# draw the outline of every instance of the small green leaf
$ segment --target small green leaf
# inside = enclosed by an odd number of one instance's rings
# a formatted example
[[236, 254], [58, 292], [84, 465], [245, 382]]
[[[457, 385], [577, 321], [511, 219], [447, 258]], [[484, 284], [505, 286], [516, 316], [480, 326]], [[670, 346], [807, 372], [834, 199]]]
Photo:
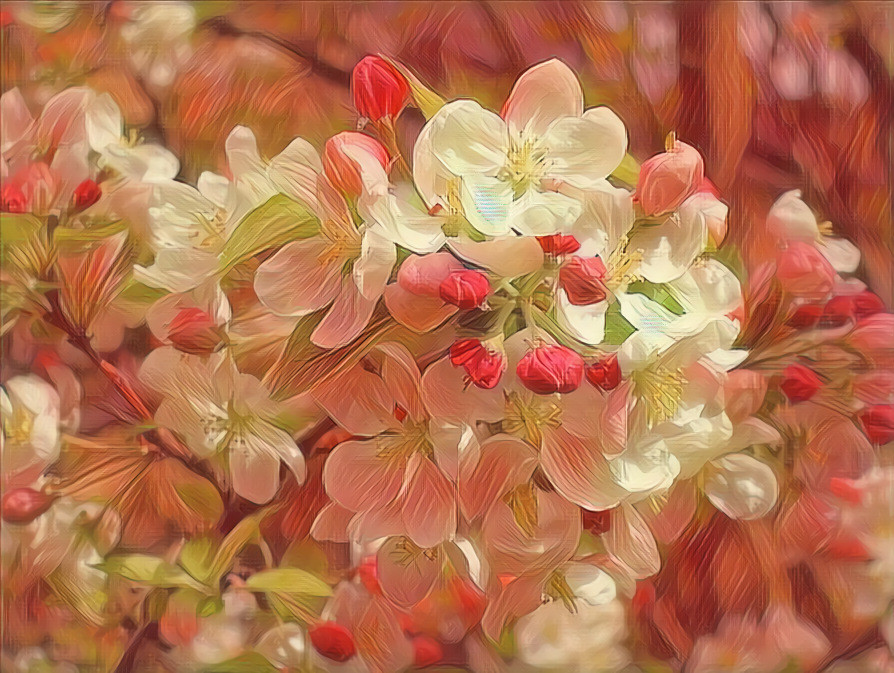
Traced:
[[183, 570], [166, 562], [162, 558], [141, 554], [134, 554], [110, 557], [97, 566], [109, 574], [115, 574], [129, 580], [157, 587], [184, 587], [205, 590], [204, 586], [196, 581]]
[[640, 166], [634, 157], [628, 153], [622, 160], [611, 176], [632, 187], [637, 185]]
[[205, 479], [198, 477], [192, 481], [174, 484], [174, 489], [185, 506], [199, 515], [207, 522], [214, 523], [218, 521], [223, 513], [224, 506], [219, 492], [215, 486]]
[[263, 514], [259, 513], [244, 518], [227, 534], [217, 551], [211, 564], [210, 575], [212, 582], [219, 580], [231, 567], [236, 556], [245, 546], [258, 538], [259, 526]]
[[282, 194], [277, 194], [263, 204], [246, 215], [237, 226], [228, 240], [220, 257], [220, 267], [224, 272], [262, 251], [282, 245], [293, 240], [311, 237], [319, 231], [319, 221], [306, 206]]
[[418, 108], [426, 120], [431, 119], [438, 110], [445, 105], [446, 101], [445, 99], [426, 86], [404, 65], [383, 55], [380, 56], [389, 63], [405, 77], [410, 87], [414, 106]]
[[645, 281], [636, 281], [628, 285], [628, 292], [641, 294], [661, 305], [675, 315], [683, 315], [685, 312], [684, 308], [665, 285], [652, 283]]
[[186, 542], [181, 552], [180, 559], [180, 565], [193, 577], [201, 582], [207, 582], [211, 579], [210, 575], [212, 567], [214, 553], [213, 548], [213, 541], [209, 538], [195, 538]]
[[331, 595], [331, 587], [311, 573], [295, 568], [281, 568], [258, 572], [246, 580], [246, 587], [253, 591], [281, 593], [323, 597]]
[[112, 236], [120, 233], [128, 229], [127, 223], [123, 220], [120, 220], [102, 225], [83, 228], [61, 227], [57, 227], [53, 232], [54, 241], [57, 245], [64, 246], [72, 245], [76, 247], [82, 244], [88, 244], [103, 240]]
[[0, 213], [0, 262], [6, 263], [9, 250], [26, 243], [34, 237], [42, 228], [43, 222], [35, 216], [28, 214], [5, 213]]
[[602, 342], [608, 345], [619, 345], [624, 343], [628, 337], [636, 331], [632, 324], [623, 317], [620, 310], [620, 306], [618, 302], [613, 302], [607, 309], [605, 317], [605, 334]]

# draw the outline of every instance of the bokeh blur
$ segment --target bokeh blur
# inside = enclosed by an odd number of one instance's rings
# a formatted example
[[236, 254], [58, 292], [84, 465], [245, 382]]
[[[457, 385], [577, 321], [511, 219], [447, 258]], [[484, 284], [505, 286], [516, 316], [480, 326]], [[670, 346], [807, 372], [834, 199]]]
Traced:
[[[224, 139], [236, 123], [250, 126], [271, 156], [298, 134], [318, 143], [333, 132], [358, 125], [348, 92], [351, 67], [367, 53], [381, 53], [400, 60], [445, 97], [470, 96], [497, 108], [514, 80], [529, 65], [557, 55], [580, 74], [589, 104], [607, 104], [617, 111], [631, 132], [633, 155], [643, 159], [660, 149], [669, 130], [698, 148], [707, 158], [707, 174], [731, 205], [730, 239], [751, 259], [766, 243], [760, 226], [771, 203], [783, 191], [799, 187], [812, 205], [864, 251], [864, 277], [888, 303], [894, 298], [892, 266], [892, 117], [894, 113], [894, 3], [882, 1], [828, 2], [296, 2], [211, 0], [200, 2], [5, 2], [2, 15], [3, 91], [17, 86], [36, 107], [64, 87], [84, 83], [113, 95], [130, 123], [179, 154], [186, 178], [222, 165]], [[423, 120], [403, 124], [406, 133], [415, 133]]]

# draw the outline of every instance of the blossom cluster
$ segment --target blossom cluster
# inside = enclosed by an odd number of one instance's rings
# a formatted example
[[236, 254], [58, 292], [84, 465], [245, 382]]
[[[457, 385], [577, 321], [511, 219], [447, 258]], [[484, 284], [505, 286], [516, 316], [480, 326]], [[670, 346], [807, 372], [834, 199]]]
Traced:
[[[449, 665], [480, 671], [810, 670], [869, 651], [866, 666], [890, 666], [894, 580], [890, 515], [894, 478], [886, 454], [894, 438], [893, 315], [859, 279], [860, 251], [816, 216], [797, 191], [782, 194], [766, 217], [778, 254], [746, 271], [735, 249], [725, 245], [729, 213], [696, 148], [669, 133], [664, 151], [639, 164], [629, 154], [626, 124], [607, 106], [586, 107], [580, 81], [562, 60], [545, 61], [521, 73], [499, 113], [468, 99], [445, 101], [398, 62], [369, 55], [352, 72], [352, 95], [361, 126], [331, 136], [321, 148], [296, 137], [273, 157], [262, 157], [253, 129], [237, 125], [226, 138], [226, 169], [183, 180], [177, 156], [126, 127], [113, 97], [83, 87], [67, 88], [34, 112], [15, 88], [0, 99], [2, 168], [3, 394], [3, 584], [15, 667], [132, 671], [157, 659], [171, 670], [321, 670], [386, 672]], [[155, 83], [163, 87], [174, 64], [136, 52]], [[106, 641], [100, 654], [64, 637], [80, 628]], [[425, 124], [409, 145], [400, 123], [415, 107]]]

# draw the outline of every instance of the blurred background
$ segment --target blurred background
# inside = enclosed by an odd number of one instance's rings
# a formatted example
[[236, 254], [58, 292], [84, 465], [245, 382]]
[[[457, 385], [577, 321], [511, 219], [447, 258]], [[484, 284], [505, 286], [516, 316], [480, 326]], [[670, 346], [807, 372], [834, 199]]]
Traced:
[[[398, 58], [444, 97], [473, 97], [498, 110], [516, 77], [529, 65], [557, 55], [579, 73], [590, 105], [609, 104], [629, 126], [632, 153], [639, 161], [661, 150], [668, 131], [699, 148], [706, 158], [707, 173], [731, 207], [730, 239], [753, 264], [769, 244], [762, 225], [769, 206], [782, 191], [799, 188], [817, 213], [862, 248], [864, 278], [890, 306], [894, 297], [892, 206], [892, 157], [894, 153], [894, 3], [882, 1], [834, 2], [571, 2], [560, 2], [4, 2], [2, 6], [2, 89], [18, 87], [35, 109], [64, 87], [86, 84], [115, 97], [127, 119], [145, 138], [164, 143], [181, 157], [183, 179], [192, 180], [203, 169], [223, 169], [223, 141], [236, 123], [250, 126], [270, 156], [299, 134], [318, 145], [333, 132], [359, 126], [349, 93], [350, 69], [368, 52]], [[410, 108], [401, 119], [402, 142], [409, 146], [422, 124], [422, 116]]]

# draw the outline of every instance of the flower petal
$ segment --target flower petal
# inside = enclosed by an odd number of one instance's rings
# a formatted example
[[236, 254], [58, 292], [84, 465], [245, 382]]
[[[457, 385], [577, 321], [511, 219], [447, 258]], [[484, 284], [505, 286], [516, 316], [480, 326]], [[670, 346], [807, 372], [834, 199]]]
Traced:
[[524, 131], [541, 137], [553, 123], [564, 117], [580, 117], [583, 112], [584, 101], [581, 86], [574, 72], [562, 60], [552, 59], [533, 66], [524, 72], [515, 83], [503, 108], [501, 115], [515, 132]]
[[606, 300], [586, 305], [574, 305], [569, 301], [565, 290], [560, 289], [557, 295], [556, 311], [559, 324], [578, 340], [589, 345], [597, 345], [601, 343], [605, 334], [605, 314], [609, 304]]
[[403, 497], [402, 515], [408, 537], [421, 548], [431, 548], [448, 539], [456, 532], [456, 509], [454, 488], [433, 462], [421, 454], [416, 452], [409, 460]]
[[459, 257], [471, 263], [485, 268], [502, 277], [512, 278], [539, 270], [543, 266], [544, 256], [543, 250], [534, 237], [508, 236], [487, 241], [477, 242], [467, 238], [450, 239], [447, 244]]
[[354, 264], [353, 269], [353, 278], [358, 289], [365, 299], [376, 301], [382, 294], [390, 276], [397, 257], [396, 249], [394, 243], [386, 236], [384, 231], [377, 227], [372, 227], [365, 230], [362, 235], [361, 254]]
[[611, 528], [602, 536], [608, 554], [615, 560], [631, 571], [634, 578], [641, 579], [657, 573], [661, 564], [656, 542], [646, 522], [634, 508], [628, 505], [623, 505], [612, 513]]
[[766, 464], [749, 455], [740, 453], [728, 455], [713, 461], [708, 468], [704, 489], [708, 498], [718, 509], [731, 518], [746, 520], [757, 519], [769, 513], [775, 504], [779, 494], [779, 486], [773, 470]]
[[404, 466], [399, 462], [390, 460], [379, 455], [379, 442], [373, 439], [361, 441], [349, 440], [336, 446], [329, 455], [323, 470], [323, 482], [330, 497], [340, 505], [355, 512], [361, 512], [381, 507], [395, 498], [400, 490], [404, 475]]
[[512, 202], [508, 215], [508, 222], [516, 230], [527, 236], [535, 236], [548, 235], [570, 231], [572, 225], [580, 216], [583, 208], [581, 203], [575, 199], [556, 192], [529, 190], [520, 198]]
[[279, 315], [300, 316], [316, 311], [332, 303], [341, 290], [343, 283], [340, 265], [336, 263], [321, 263], [321, 258], [328, 252], [329, 244], [321, 236], [289, 243], [273, 256], [261, 264], [255, 275], [254, 288], [259, 299], [265, 306]]
[[265, 504], [273, 498], [279, 487], [279, 474], [280, 460], [278, 456], [270, 452], [264, 440], [256, 436], [249, 434], [239, 446], [230, 446], [229, 459], [234, 491], [244, 498], [257, 504]]
[[506, 161], [506, 149], [508, 145], [508, 132], [506, 125], [500, 117], [471, 100], [461, 99], [446, 104], [427, 122], [426, 127], [430, 127], [430, 140], [433, 154], [449, 171], [458, 176], [476, 174], [494, 176]]
[[581, 189], [590, 189], [610, 174], [619, 166], [627, 151], [628, 140], [625, 125], [617, 115], [606, 106], [588, 109], [581, 117], [569, 117], [556, 122], [544, 136], [543, 141], [549, 148], [550, 166], [548, 176]]
[[342, 281], [342, 287], [324, 318], [317, 326], [311, 336], [311, 341], [320, 348], [331, 349], [343, 347], [353, 341], [364, 329], [368, 324], [377, 303], [378, 299], [367, 299], [359, 292], [353, 280], [346, 277]]

